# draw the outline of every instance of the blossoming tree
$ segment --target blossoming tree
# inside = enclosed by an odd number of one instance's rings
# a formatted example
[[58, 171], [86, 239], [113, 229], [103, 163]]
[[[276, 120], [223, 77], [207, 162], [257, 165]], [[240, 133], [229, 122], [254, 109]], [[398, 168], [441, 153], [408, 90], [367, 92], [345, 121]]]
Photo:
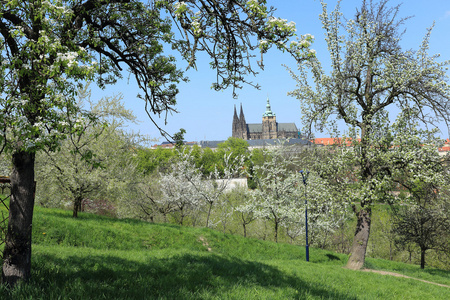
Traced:
[[184, 217], [193, 211], [198, 211], [202, 210], [206, 211], [206, 227], [211, 227], [211, 214], [214, 206], [216, 206], [222, 201], [223, 195], [231, 183], [232, 179], [239, 175], [243, 165], [243, 157], [230, 158], [230, 155], [225, 155], [224, 160], [224, 164], [221, 172], [216, 168], [207, 175], [202, 174], [201, 167], [196, 166], [192, 152], [192, 149], [185, 149], [179, 152], [177, 159], [172, 165], [170, 171], [162, 175], [159, 181], [162, 195], [155, 202], [161, 206], [170, 207], [166, 212], [171, 212], [175, 211], [179, 212], [179, 222], [182, 226]]
[[[418, 51], [402, 50], [400, 43], [402, 35], [400, 29], [406, 19], [398, 18], [399, 6], [389, 8], [387, 0], [374, 1], [364, 0], [357, 12], [355, 18], [346, 20], [340, 11], [339, 2], [335, 10], [329, 14], [326, 4], [322, 1], [323, 12], [320, 17], [325, 31], [325, 38], [331, 58], [331, 73], [327, 75], [317, 58], [299, 62], [299, 74], [292, 74], [298, 85], [298, 89], [290, 93], [301, 101], [306, 126], [310, 128], [314, 126], [320, 130], [330, 123], [333, 116], [344, 121], [352, 129], [359, 132], [361, 140], [354, 148], [354, 175], [357, 180], [358, 191], [354, 193], [351, 200], [358, 204], [354, 206], [357, 219], [357, 226], [347, 268], [358, 269], [363, 267], [370, 230], [372, 205], [382, 194], [386, 194], [388, 186], [384, 180], [389, 174], [377, 162], [378, 158], [377, 149], [387, 149], [377, 140], [377, 131], [380, 126], [388, 126], [389, 119], [384, 118], [386, 109], [396, 105], [400, 110], [417, 109], [419, 120], [427, 124], [447, 123], [450, 119], [450, 89], [446, 72], [449, 61], [437, 62], [438, 55], [428, 56], [428, 48], [431, 29], [429, 29]], [[308, 75], [312, 76], [313, 86], [308, 80]]]
[[274, 227], [274, 241], [278, 243], [278, 235], [280, 227], [288, 220], [295, 220], [301, 215], [302, 207], [301, 202], [302, 194], [299, 185], [301, 180], [295, 165], [295, 159], [287, 154], [286, 146], [280, 144], [279, 147], [271, 152], [271, 157], [261, 165], [255, 166], [256, 182], [258, 187], [252, 194], [249, 204], [253, 206], [256, 218], [266, 219], [272, 222]]
[[[175, 110], [177, 89], [176, 84], [184, 78], [183, 72], [176, 68], [174, 57], [164, 54], [164, 46], [169, 45], [178, 50], [191, 67], [195, 67], [197, 51], [206, 52], [211, 59], [211, 66], [217, 70], [217, 80], [213, 85], [215, 89], [238, 87], [243, 83], [251, 83], [246, 75], [257, 73], [252, 67], [255, 50], [265, 51], [272, 46], [293, 52], [297, 57], [309, 55], [306, 47], [293, 50], [285, 46], [288, 39], [295, 34], [295, 24], [273, 17], [273, 9], [266, 6], [265, 1], [249, 0], [223, 0], [157, 1], [119, 0], [51, 0], [9, 1], [1, 0], [0, 12], [0, 150], [12, 152], [11, 197], [8, 231], [4, 254], [2, 277], [5, 283], [13, 285], [19, 280], [30, 278], [31, 254], [31, 228], [33, 212], [34, 174], [35, 153], [44, 147], [56, 149], [68, 130], [65, 118], [76, 113], [75, 96], [78, 85], [87, 80], [95, 80], [101, 87], [116, 82], [123, 74], [125, 68], [140, 88], [140, 96], [150, 117]], [[172, 24], [179, 29], [179, 34], [174, 34]]]
[[[123, 106], [122, 97], [118, 95], [111, 97], [104, 97], [94, 104], [90, 99], [90, 93], [87, 88], [78, 92], [79, 98], [79, 106], [83, 107], [89, 103], [91, 107], [89, 111], [90, 119], [82, 118], [82, 114], [72, 115], [67, 121], [70, 130], [67, 134], [67, 138], [59, 144], [60, 151], [50, 151], [46, 149], [37, 154], [36, 163], [36, 178], [39, 183], [36, 192], [36, 198], [40, 202], [49, 202], [54, 205], [63, 201], [70, 201], [73, 205], [73, 218], [78, 217], [78, 213], [82, 208], [82, 203], [86, 198], [95, 199], [103, 197], [110, 200], [118, 197], [124, 187], [132, 185], [135, 180], [136, 166], [132, 161], [132, 149], [138, 144], [133, 142], [134, 134], [126, 134], [123, 130], [124, 123], [133, 122], [137, 119], [132, 113]], [[113, 185], [115, 197], [108, 195]]]
[[390, 167], [394, 173], [394, 179], [393, 183], [398, 185], [404, 192], [401, 205], [391, 205], [394, 217], [393, 228], [397, 235], [398, 242], [403, 245], [412, 242], [420, 248], [420, 267], [425, 269], [425, 260], [426, 252], [431, 249], [439, 253], [448, 255], [450, 246], [449, 242], [450, 222], [449, 210], [450, 206], [448, 184], [449, 180], [448, 163], [450, 156], [442, 156], [435, 150], [441, 141], [435, 137], [436, 130], [430, 131], [419, 128], [418, 124], [411, 115], [417, 114], [417, 110], [410, 110], [399, 116], [390, 129], [392, 133], [394, 146], [388, 154]]
[[168, 172], [161, 175], [159, 182], [161, 192], [161, 196], [155, 200], [155, 203], [161, 207], [167, 207], [166, 213], [178, 212], [178, 223], [182, 226], [185, 217], [199, 210], [201, 200], [200, 196], [197, 192], [196, 186], [201, 184], [202, 178], [201, 172], [196, 168], [192, 157], [189, 152], [179, 152], [179, 159], [173, 162]]
[[[308, 149], [298, 152], [291, 147], [282, 144], [276, 149], [268, 150], [269, 156], [263, 164], [255, 166], [255, 179], [257, 183], [257, 187], [237, 210], [242, 213], [250, 213], [260, 219], [270, 220], [273, 224], [274, 234], [274, 240], [278, 241], [279, 228], [284, 228], [292, 240], [305, 232], [305, 208], [308, 210], [309, 235], [308, 241], [317, 245], [323, 244], [329, 234], [335, 230], [340, 222], [347, 217], [346, 204], [341, 201], [342, 196], [336, 192], [335, 186], [330, 182], [329, 178], [322, 178], [322, 164], [327, 165], [329, 161], [316, 159], [321, 155], [321, 149]], [[299, 172], [301, 169], [310, 172], [305, 186]]]

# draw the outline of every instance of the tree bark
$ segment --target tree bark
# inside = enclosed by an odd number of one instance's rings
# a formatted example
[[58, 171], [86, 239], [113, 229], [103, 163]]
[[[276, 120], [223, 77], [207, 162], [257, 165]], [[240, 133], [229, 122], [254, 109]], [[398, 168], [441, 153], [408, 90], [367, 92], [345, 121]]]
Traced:
[[427, 249], [421, 249], [421, 261], [420, 268], [423, 269], [425, 268], [425, 253]]
[[357, 214], [357, 225], [355, 234], [351, 250], [349, 259], [347, 263], [346, 268], [357, 270], [363, 268], [367, 246], [369, 238], [371, 221], [371, 208], [362, 208]]
[[31, 268], [31, 251], [32, 223], [34, 203], [34, 193], [35, 189], [34, 172], [35, 154], [21, 151], [14, 153], [12, 157], [13, 168], [11, 175], [11, 193], [9, 213], [9, 220], [3, 257], [4, 256], [2, 271], [2, 279], [3, 283], [12, 287], [16, 285], [19, 281], [26, 281], [30, 278]]
[[82, 197], [76, 197], [74, 201], [73, 212], [73, 218], [77, 218], [78, 216], [78, 212], [81, 211]]
[[184, 217], [184, 213], [183, 208], [185, 207], [180, 207], [180, 220], [179, 225], [181, 226], [183, 225]]
[[275, 218], [275, 222], [274, 227], [275, 225], [274, 232], [275, 230], [274, 236], [275, 242], [278, 243], [278, 223], [279, 223]]

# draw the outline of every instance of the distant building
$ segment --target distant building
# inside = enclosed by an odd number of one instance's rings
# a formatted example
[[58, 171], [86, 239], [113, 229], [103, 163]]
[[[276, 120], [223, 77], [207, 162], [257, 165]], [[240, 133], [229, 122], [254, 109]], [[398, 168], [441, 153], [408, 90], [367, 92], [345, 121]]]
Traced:
[[[311, 141], [313, 144], [326, 146], [341, 145], [352, 146], [352, 139], [346, 138], [313, 138]], [[356, 139], [357, 142], [361, 142], [361, 139], [357, 138], [359, 139]]]
[[[249, 144], [248, 149], [251, 150], [258, 148], [264, 148], [268, 149], [283, 146], [296, 146], [300, 147], [307, 146], [311, 146], [314, 144], [309, 141], [304, 139], [292, 138], [290, 139], [265, 139], [251, 140], [247, 140], [248, 144]], [[218, 144], [225, 142], [226, 141], [201, 141], [197, 144], [203, 148], [209, 148], [214, 149], [218, 148]]]
[[450, 154], [450, 139], [446, 139], [443, 146], [438, 148], [439, 154], [440, 156], [444, 156], [448, 154], [449, 152]]
[[[166, 141], [165, 141], [160, 144], [156, 144], [150, 147], [150, 149], [155, 149], [160, 148], [167, 149], [171, 149], [175, 148], [176, 144], [177, 143]], [[183, 144], [183, 145], [188, 146], [193, 146], [199, 144], [196, 142], [188, 142], [184, 141]]]
[[294, 123], [280, 123], [276, 122], [276, 115], [271, 110], [269, 99], [267, 101], [266, 110], [262, 117], [262, 123], [252, 124], [246, 122], [241, 103], [239, 118], [237, 114], [236, 105], [234, 108], [234, 112], [232, 128], [232, 137], [240, 138], [246, 140], [280, 139], [300, 138], [300, 133]]

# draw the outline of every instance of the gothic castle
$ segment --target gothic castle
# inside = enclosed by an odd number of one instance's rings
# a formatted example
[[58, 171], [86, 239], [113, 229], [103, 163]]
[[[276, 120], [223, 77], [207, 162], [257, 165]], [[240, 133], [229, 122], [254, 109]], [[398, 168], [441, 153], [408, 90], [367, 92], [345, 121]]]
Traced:
[[294, 123], [277, 123], [275, 114], [271, 110], [269, 99], [267, 101], [266, 110], [262, 117], [262, 123], [254, 124], [250, 124], [246, 123], [241, 103], [239, 118], [237, 114], [236, 105], [234, 108], [234, 114], [232, 128], [232, 137], [240, 138], [246, 140], [276, 139], [296, 138], [300, 138], [300, 133]]

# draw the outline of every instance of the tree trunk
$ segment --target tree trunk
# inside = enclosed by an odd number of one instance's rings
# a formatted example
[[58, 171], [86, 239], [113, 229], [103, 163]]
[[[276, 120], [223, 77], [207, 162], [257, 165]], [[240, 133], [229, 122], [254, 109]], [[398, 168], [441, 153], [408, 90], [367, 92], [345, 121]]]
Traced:
[[4, 256], [2, 271], [2, 277], [3, 283], [12, 287], [22, 280], [26, 281], [30, 278], [31, 268], [31, 251], [32, 223], [34, 203], [34, 193], [35, 189], [34, 176], [34, 172], [35, 154], [20, 151], [13, 154], [12, 159], [13, 167], [11, 175], [11, 193], [9, 215], [9, 220], [3, 257]]
[[182, 207], [184, 206], [180, 207], [180, 220], [179, 225], [181, 226], [183, 225], [184, 217], [184, 213], [183, 211], [184, 207]]
[[371, 221], [371, 208], [362, 208], [357, 215], [357, 225], [355, 234], [351, 250], [349, 259], [347, 263], [346, 268], [357, 270], [362, 268], [364, 264], [366, 251], [369, 238]]
[[209, 221], [212, 209], [212, 207], [213, 203], [211, 202], [209, 202], [209, 206], [208, 210], [206, 223], [206, 227], [209, 228]]
[[423, 269], [425, 268], [425, 255], [426, 249], [421, 249], [421, 261], [420, 268]]
[[275, 222], [274, 227], [275, 225], [274, 232], [275, 230], [274, 236], [275, 242], [278, 243], [278, 222], [276, 219]]
[[73, 218], [77, 218], [78, 216], [78, 212], [81, 211], [82, 197], [76, 197], [74, 201], [73, 212]]

